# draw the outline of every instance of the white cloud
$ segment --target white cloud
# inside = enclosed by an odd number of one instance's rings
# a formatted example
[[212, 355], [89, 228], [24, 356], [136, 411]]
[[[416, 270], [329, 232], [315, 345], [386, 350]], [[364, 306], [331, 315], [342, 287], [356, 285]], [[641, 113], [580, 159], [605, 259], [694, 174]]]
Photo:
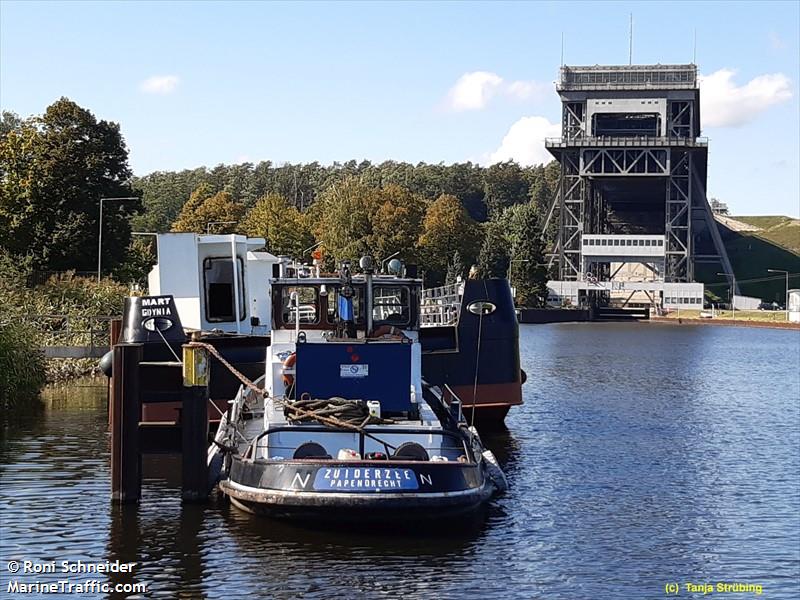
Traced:
[[707, 76], [700, 75], [701, 99], [701, 116], [704, 126], [715, 127], [739, 126], [751, 121], [768, 108], [791, 99], [790, 80], [782, 73], [760, 75], [741, 86], [736, 86], [733, 80], [736, 71], [728, 69], [721, 69]]
[[483, 71], [476, 71], [462, 75], [450, 91], [448, 95], [449, 106], [455, 111], [474, 110], [484, 108], [492, 96], [497, 92], [497, 88], [503, 83], [502, 78], [494, 73]]
[[510, 96], [520, 100], [526, 100], [534, 98], [541, 97], [545, 92], [549, 91], [549, 85], [534, 81], [514, 81], [505, 86], [505, 92]]
[[478, 110], [486, 107], [492, 98], [498, 95], [502, 95], [520, 100], [526, 100], [536, 97], [541, 96], [548, 86], [535, 81], [517, 81], [507, 82], [496, 73], [484, 71], [476, 71], [463, 74], [447, 94], [447, 105], [454, 111]]
[[551, 123], [547, 118], [539, 116], [522, 117], [512, 125], [504, 137], [499, 148], [489, 156], [489, 164], [510, 160], [514, 160], [524, 166], [549, 163], [553, 156], [545, 148], [544, 142], [546, 137], [558, 137], [562, 131], [559, 123]]
[[140, 85], [140, 90], [145, 93], [154, 94], [161, 94], [163, 95], [172, 93], [177, 87], [180, 81], [178, 77], [174, 75], [166, 75], [162, 76], [153, 76], [143, 81]]

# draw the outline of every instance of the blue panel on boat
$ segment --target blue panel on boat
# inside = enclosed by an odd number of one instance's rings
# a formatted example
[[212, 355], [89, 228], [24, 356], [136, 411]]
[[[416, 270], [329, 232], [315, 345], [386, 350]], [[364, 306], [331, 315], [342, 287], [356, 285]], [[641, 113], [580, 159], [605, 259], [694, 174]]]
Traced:
[[333, 467], [329, 468], [320, 468], [316, 473], [313, 486], [316, 491], [329, 491], [372, 492], [408, 490], [417, 490], [419, 486], [415, 472], [411, 469], [403, 468], [356, 467]]
[[308, 392], [312, 398], [326, 399], [334, 396], [349, 399], [380, 400], [382, 414], [412, 411], [410, 396], [411, 374], [411, 343], [366, 342], [352, 343], [327, 342], [321, 343], [297, 343], [296, 380], [296, 397]]

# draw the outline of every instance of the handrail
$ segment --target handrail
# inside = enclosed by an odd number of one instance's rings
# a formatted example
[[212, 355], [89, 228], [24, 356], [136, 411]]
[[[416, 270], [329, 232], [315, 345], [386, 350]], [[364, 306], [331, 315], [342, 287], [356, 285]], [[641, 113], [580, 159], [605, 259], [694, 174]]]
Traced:
[[578, 138], [559, 138], [551, 137], [545, 138], [545, 145], [549, 147], [571, 147], [592, 146], [635, 147], [657, 146], [661, 147], [680, 146], [698, 146], [702, 147], [708, 145], [708, 137], [646, 136], [627, 137], [619, 136], [585, 136]]

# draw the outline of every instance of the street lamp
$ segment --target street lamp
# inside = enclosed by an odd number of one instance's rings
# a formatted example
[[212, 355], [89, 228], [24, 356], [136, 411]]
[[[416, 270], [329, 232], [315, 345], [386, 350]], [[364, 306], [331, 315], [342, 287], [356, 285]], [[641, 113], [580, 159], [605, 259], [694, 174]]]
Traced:
[[784, 307], [786, 312], [787, 321], [788, 321], [789, 301], [788, 295], [789, 279], [789, 271], [777, 269], [767, 269], [768, 272], [775, 273], [785, 273], [785, 303]]
[[99, 228], [98, 251], [97, 276], [97, 281], [100, 282], [101, 278], [102, 250], [102, 237], [103, 215], [103, 205], [104, 201], [138, 201], [140, 197], [102, 197], [100, 201]]
[[732, 318], [735, 322], [735, 298], [734, 294], [735, 286], [735, 274], [733, 273], [730, 274], [726, 273], [717, 272], [717, 275], [721, 275], [726, 277], [730, 276], [731, 280], [730, 296], [732, 313]]

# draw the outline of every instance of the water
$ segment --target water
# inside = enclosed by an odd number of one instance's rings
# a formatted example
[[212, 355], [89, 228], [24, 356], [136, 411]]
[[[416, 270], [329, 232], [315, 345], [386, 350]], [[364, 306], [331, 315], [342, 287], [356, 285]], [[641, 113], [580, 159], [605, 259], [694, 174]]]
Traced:
[[[215, 499], [206, 506], [180, 506], [177, 458], [147, 458], [142, 506], [121, 509], [110, 506], [105, 388], [74, 388], [48, 395], [46, 409], [36, 417], [19, 418], [5, 426], [0, 451], [0, 597], [7, 597], [7, 561], [116, 560], [137, 562], [133, 575], [72, 576], [72, 581], [146, 582], [152, 598], [400, 598], [665, 598], [665, 584], [679, 583], [681, 597], [702, 597], [686, 591], [685, 583], [737, 582], [762, 585], [762, 598], [800, 598], [800, 332], [778, 330], [646, 324], [562, 324], [522, 327], [521, 354], [528, 375], [524, 407], [511, 411], [507, 433], [486, 438], [505, 466], [512, 489], [472, 523], [431, 531], [346, 531], [301, 527], [246, 515]], [[56, 581], [65, 575], [24, 575], [19, 581]], [[752, 592], [721, 595], [732, 599], [756, 597]]]

